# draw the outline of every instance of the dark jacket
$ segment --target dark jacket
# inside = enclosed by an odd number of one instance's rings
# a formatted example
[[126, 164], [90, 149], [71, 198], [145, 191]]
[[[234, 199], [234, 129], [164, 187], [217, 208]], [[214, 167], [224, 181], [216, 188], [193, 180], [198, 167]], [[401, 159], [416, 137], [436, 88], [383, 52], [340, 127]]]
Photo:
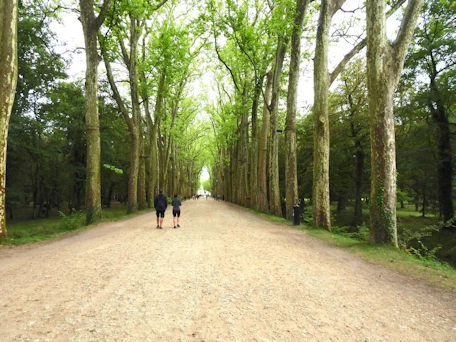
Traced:
[[154, 206], [157, 211], [160, 210], [166, 210], [167, 206], [167, 197], [163, 194], [158, 194], [155, 198], [154, 202]]
[[180, 211], [180, 206], [182, 205], [180, 199], [178, 197], [174, 197], [172, 200], [172, 201], [171, 205], [172, 204], [174, 212], [175, 211]]

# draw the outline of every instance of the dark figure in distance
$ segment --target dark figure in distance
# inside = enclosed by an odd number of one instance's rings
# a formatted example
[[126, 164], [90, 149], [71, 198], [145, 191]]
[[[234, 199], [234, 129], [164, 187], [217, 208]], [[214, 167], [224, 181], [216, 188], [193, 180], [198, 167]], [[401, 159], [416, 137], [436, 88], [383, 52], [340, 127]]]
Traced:
[[157, 229], [163, 229], [163, 222], [167, 205], [167, 197], [163, 194], [163, 190], [161, 188], [158, 195], [155, 198], [154, 202], [154, 206], [156, 210], [157, 224]]
[[[178, 198], [178, 194], [174, 194], [174, 198], [172, 199], [173, 213], [173, 222], [174, 228], [179, 228], [180, 226], [180, 215], [181, 211], [180, 210], [180, 206], [182, 205], [180, 199]], [[176, 224], [177, 222], [177, 226]]]

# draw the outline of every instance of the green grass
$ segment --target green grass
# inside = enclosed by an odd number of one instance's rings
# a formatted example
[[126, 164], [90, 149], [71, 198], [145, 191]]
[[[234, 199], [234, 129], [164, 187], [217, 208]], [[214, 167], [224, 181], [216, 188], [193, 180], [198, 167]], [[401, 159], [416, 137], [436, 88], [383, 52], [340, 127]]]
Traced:
[[259, 212], [255, 211], [251, 209], [247, 209], [252, 212], [256, 215], [260, 217], [265, 218], [274, 222], [289, 224], [289, 221], [281, 217], [276, 216]]
[[[50, 218], [45, 218], [33, 220], [21, 220], [8, 223], [7, 227], [8, 237], [6, 238], [0, 238], [0, 244], [11, 245], [18, 245], [50, 239], [61, 235], [70, 232], [83, 229], [87, 227], [85, 224], [86, 220], [85, 214], [81, 212], [70, 215], [61, 214], [58, 216], [54, 216]], [[103, 210], [103, 216], [102, 221], [117, 221], [145, 212], [141, 211], [133, 214], [126, 214], [126, 209], [121, 206], [116, 206], [112, 208]]]
[[402, 250], [397, 249], [389, 245], [370, 245], [364, 242], [336, 234], [320, 229], [312, 229], [306, 228], [306, 232], [310, 235], [326, 241], [331, 244], [341, 247], [360, 256], [364, 260], [380, 265], [393, 270], [399, 273], [425, 282], [432, 285], [452, 290], [456, 293], [456, 269], [447, 264], [431, 259], [420, 259]]
[[[343, 229], [336, 227], [332, 229], [336, 232], [330, 232], [322, 229], [312, 228], [300, 224], [297, 228], [316, 238], [323, 240], [327, 243], [337, 246], [357, 255], [361, 258], [367, 261], [384, 267], [414, 279], [417, 279], [431, 285], [451, 290], [456, 293], [456, 269], [452, 267], [448, 264], [431, 258], [419, 258], [404, 250], [397, 249], [390, 245], [372, 245], [368, 244], [367, 239], [361, 240], [339, 234]], [[422, 218], [417, 215], [409, 215], [409, 211], [401, 211], [399, 214], [401, 226], [411, 229], [419, 229], [436, 223], [437, 219], [432, 217], [428, 218]], [[282, 218], [271, 215], [255, 212], [256, 215], [272, 221], [285, 224], [291, 227], [291, 222]], [[350, 216], [352, 212], [342, 212], [341, 214], [346, 218]]]

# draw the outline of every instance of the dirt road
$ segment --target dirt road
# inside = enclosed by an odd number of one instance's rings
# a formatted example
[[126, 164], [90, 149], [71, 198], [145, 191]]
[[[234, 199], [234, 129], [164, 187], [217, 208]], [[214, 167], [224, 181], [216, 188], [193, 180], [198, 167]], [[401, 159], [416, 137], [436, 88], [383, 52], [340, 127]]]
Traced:
[[155, 218], [152, 212], [122, 222], [105, 223], [67, 238], [37, 246], [14, 248], [0, 248], [0, 341], [296, 341], [456, 341], [456, 297], [452, 294], [420, 284], [392, 272], [361, 261], [357, 257], [308, 236], [304, 232], [266, 221], [227, 203], [202, 199], [183, 202], [182, 229], [172, 229], [170, 211], [165, 219], [165, 230], [155, 229]]

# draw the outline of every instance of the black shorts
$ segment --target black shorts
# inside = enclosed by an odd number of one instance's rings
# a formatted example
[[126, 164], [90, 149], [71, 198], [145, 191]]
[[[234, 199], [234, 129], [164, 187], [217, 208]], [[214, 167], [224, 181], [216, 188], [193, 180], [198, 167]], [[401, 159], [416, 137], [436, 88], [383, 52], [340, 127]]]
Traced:
[[174, 210], [173, 208], [173, 217], [180, 217], [180, 210]]
[[156, 210], [156, 216], [159, 217], [164, 218], [165, 216], [165, 210]]

